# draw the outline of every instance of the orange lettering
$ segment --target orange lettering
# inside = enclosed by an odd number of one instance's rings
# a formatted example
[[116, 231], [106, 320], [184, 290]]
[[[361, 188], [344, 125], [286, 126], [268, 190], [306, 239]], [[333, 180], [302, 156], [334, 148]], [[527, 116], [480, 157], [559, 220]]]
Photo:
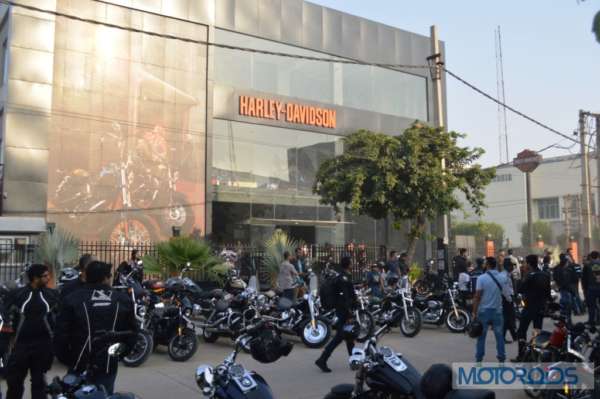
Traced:
[[322, 127], [323, 125], [323, 109], [319, 108], [318, 108], [316, 113], [315, 124], [317, 126]]
[[286, 106], [286, 118], [287, 122], [294, 122], [294, 104], [288, 103]]
[[264, 100], [260, 98], [257, 98], [256, 101], [256, 116], [259, 117], [264, 117], [263, 106], [263, 102]]
[[275, 112], [275, 102], [274, 100], [270, 100], [269, 103], [269, 116], [267, 116], [271, 119], [276, 119]]
[[240, 96], [239, 99], [239, 113], [242, 115], [247, 115], [248, 111], [248, 97], [246, 96]]
[[309, 124], [311, 125], [315, 125], [315, 114], [321, 109], [317, 108], [311, 107], [309, 109]]
[[254, 97], [250, 97], [248, 101], [248, 111], [247, 115], [255, 117], [256, 116], [255, 103], [256, 99]]
[[328, 112], [324, 112], [323, 114], [323, 118], [322, 125], [324, 127], [329, 127], [329, 116]]
[[278, 101], [276, 103], [276, 118], [277, 120], [281, 119], [282, 116], [281, 115], [284, 109], [283, 105], [284, 104]]
[[335, 129], [336, 127], [336, 110], [327, 110], [327, 112], [329, 115], [330, 122], [328, 127], [331, 128]]

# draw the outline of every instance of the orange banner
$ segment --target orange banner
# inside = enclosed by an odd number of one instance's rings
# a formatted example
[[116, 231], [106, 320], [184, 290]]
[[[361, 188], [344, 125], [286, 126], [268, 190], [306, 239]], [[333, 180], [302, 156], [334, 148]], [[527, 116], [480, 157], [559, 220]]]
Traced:
[[495, 255], [495, 248], [494, 241], [492, 240], [487, 240], [486, 243], [486, 257], [494, 257]]

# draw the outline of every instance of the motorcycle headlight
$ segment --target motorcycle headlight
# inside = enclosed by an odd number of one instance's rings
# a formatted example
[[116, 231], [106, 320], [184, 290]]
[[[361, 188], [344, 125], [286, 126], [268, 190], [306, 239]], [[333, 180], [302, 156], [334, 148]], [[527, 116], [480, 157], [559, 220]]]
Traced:
[[214, 372], [211, 366], [206, 365], [202, 365], [197, 368], [195, 378], [196, 376], [196, 382], [202, 393], [206, 397], [212, 397], [215, 391], [214, 384]]

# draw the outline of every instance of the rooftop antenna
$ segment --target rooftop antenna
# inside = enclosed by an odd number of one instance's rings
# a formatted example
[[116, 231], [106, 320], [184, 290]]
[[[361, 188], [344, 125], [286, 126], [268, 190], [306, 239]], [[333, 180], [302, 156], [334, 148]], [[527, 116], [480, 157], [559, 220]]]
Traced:
[[[496, 71], [497, 79], [497, 97], [501, 103], [506, 104], [503, 64], [501, 30], [500, 25], [495, 30], [494, 34], [495, 38]], [[499, 155], [500, 163], [503, 163], [503, 154], [505, 156], [505, 162], [510, 163], [510, 158], [508, 140], [507, 115], [506, 107], [498, 104], [498, 129], [499, 151]]]

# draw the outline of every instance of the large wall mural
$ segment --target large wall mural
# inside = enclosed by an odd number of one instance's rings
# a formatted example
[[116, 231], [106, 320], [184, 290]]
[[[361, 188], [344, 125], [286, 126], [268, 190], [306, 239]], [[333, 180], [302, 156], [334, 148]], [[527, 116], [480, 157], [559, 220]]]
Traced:
[[[49, 146], [48, 219], [70, 231], [82, 239], [136, 243], [160, 240], [170, 236], [174, 226], [179, 227], [182, 234], [203, 234], [205, 209], [206, 46], [72, 20], [57, 18], [56, 23], [53, 75], [52, 124]], [[114, 6], [106, 6], [90, 17], [100, 19], [112, 16], [118, 23], [154, 32], [175, 34], [201, 40], [206, 40], [207, 31], [205, 26], [170, 19], [146, 13], [134, 12]], [[73, 2], [57, 1], [57, 9], [66, 8], [72, 12]]]

